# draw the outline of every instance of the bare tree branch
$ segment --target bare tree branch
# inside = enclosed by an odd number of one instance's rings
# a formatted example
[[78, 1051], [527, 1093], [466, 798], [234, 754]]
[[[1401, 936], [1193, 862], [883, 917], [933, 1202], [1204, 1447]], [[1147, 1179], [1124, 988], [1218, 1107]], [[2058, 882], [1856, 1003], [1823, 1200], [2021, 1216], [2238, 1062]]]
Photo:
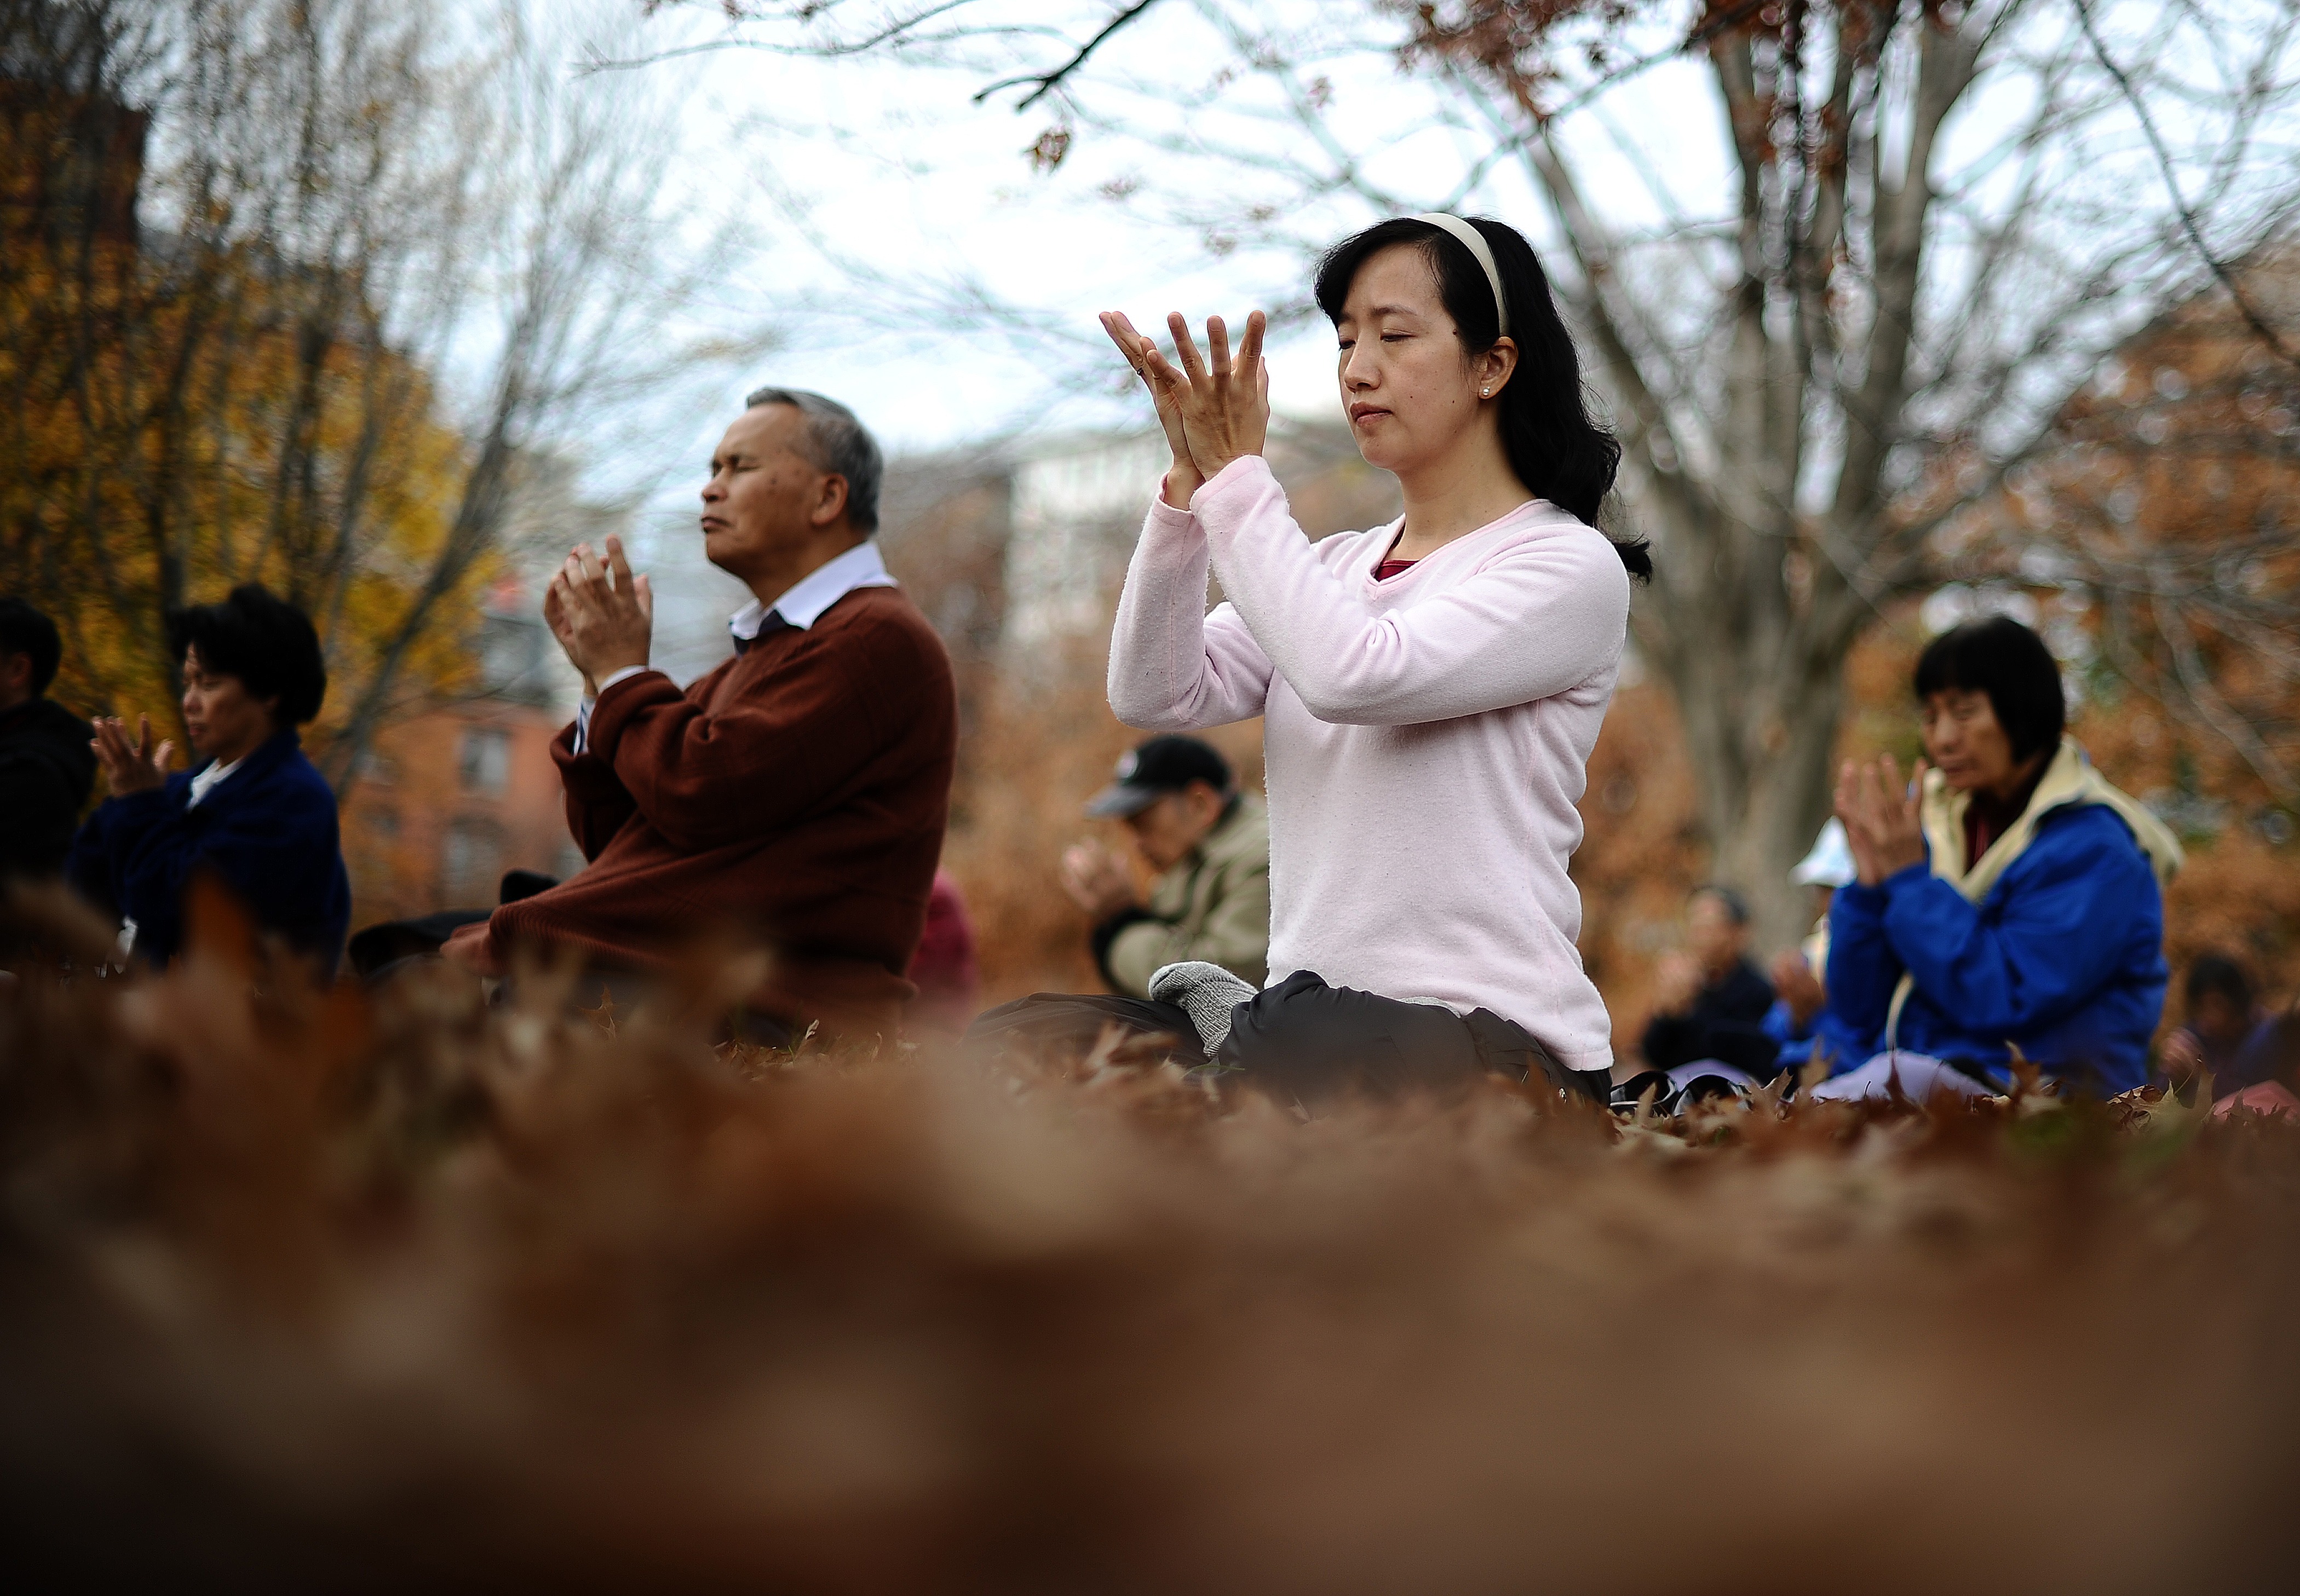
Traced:
[[2286, 344], [2280, 334], [2261, 316], [2230, 271], [2205, 241], [2195, 212], [2181, 192], [2170, 152], [2145, 99], [2138, 93], [2129, 74], [2114, 61], [2098, 30], [2089, 0], [2070, 0], [2099, 63], [2129, 102], [2150, 146], [2183, 233], [2210, 272], [2230, 295], [2250, 328], [2281, 358], [2300, 363], [2300, 353]]
[[[951, 41], [975, 27], [979, 56], [944, 46], [937, 64], [979, 71], [992, 92], [1059, 78], [1065, 129], [1153, 154], [1157, 174], [1127, 177], [1128, 203], [1227, 251], [1242, 242], [1304, 257], [1335, 218], [1479, 204], [1523, 174], [1546, 206], [1555, 289], [1587, 334], [1592, 378], [1610, 398], [1623, 451], [1622, 494], [1662, 555], [1638, 632], [1674, 686], [1698, 755], [1704, 813], [1720, 862], [1758, 893], [1777, 934], [1796, 909], [1783, 874], [1819, 819], [1828, 750], [1811, 723], [1834, 720], [1843, 653], [1881, 605], [1942, 581], [1964, 526], [2025, 470], [2060, 469], [2072, 401], [2105, 360], [2211, 278], [2188, 257], [2212, 237], [2262, 238], [2300, 210], [2300, 187], [2271, 132], [2300, 96], [2284, 42], [2300, 31], [2300, 0], [2271, 0], [2263, 26], [2216, 0], [2140, 11], [2149, 71], [2114, 67], [2097, 19], [2035, 0], [1816, 0], [1708, 5], [1674, 29], [1650, 9], [1556, 0], [1453, 0], [1311, 7], [1283, 0], [1200, 0], [1127, 25], [1201, 29], [1178, 54], [1204, 60], [1205, 29], [1229, 61], [1200, 83], [1129, 77], [1119, 51], [1057, 66], [989, 30], [1053, 13], [1018, 1], [948, 20]], [[1731, 182], [1686, 204], [1674, 162], [1648, 160], [1604, 96], [1668, 62], [1698, 69], [1723, 104], [1715, 136]], [[1631, 227], [1585, 181], [1610, 154], [1580, 141], [1588, 111], [1649, 195], [1659, 223]], [[2208, 681], [2218, 681], [2220, 642], [2262, 625], [2255, 612], [2204, 588], [2179, 596]], [[1984, 79], [2021, 112], [1975, 151], [1962, 113]], [[1456, 162], [1416, 160], [1412, 194], [1396, 193], [1396, 154], [1437, 128], [1459, 140]], [[1340, 87], [1350, 59], [1407, 68], [1401, 88]], [[2176, 204], [2135, 204], [2136, 167], [2153, 160]], [[2190, 202], [2172, 179], [2185, 159], [2213, 176], [2210, 204]], [[1028, 337], [1029, 306], [978, 310]], [[1351, 30], [1352, 15], [1391, 23], [1388, 36]]]
[[1017, 76], [989, 84], [973, 95], [974, 103], [979, 104], [1001, 90], [1027, 84], [1036, 87], [1013, 107], [1019, 113], [1053, 92], [1091, 60], [1096, 52], [1111, 37], [1148, 11], [1158, 0], [1138, 0], [1121, 11], [1101, 29], [1076, 49], [1068, 60], [1050, 71]]

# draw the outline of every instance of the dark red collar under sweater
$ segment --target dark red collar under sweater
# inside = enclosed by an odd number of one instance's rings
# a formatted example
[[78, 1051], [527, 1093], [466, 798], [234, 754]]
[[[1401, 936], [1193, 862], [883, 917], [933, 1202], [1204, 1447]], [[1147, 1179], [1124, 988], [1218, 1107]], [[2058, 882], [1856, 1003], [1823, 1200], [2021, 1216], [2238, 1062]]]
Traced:
[[498, 967], [522, 940], [571, 945], [608, 967], [657, 968], [713, 937], [771, 948], [775, 961], [750, 1006], [799, 1026], [819, 1018], [836, 1029], [889, 1031], [912, 990], [904, 973], [921, 935], [946, 826], [957, 734], [951, 663], [938, 636], [897, 588], [859, 588], [841, 598], [807, 629], [778, 628], [681, 692], [659, 672], [625, 679], [602, 694], [589, 721], [586, 752], [573, 752], [571, 725], [554, 742], [571, 828], [589, 865], [559, 886], [496, 910], [489, 922], [488, 950]]

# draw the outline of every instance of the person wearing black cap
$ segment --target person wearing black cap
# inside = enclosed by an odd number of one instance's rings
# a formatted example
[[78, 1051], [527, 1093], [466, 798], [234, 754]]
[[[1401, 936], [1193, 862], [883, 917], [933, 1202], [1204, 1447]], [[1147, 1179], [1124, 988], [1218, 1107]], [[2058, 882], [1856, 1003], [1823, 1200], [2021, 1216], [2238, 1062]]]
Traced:
[[1146, 902], [1137, 900], [1130, 873], [1121, 858], [1095, 844], [1079, 844], [1065, 852], [1061, 876], [1066, 891], [1096, 920], [1091, 938], [1097, 966], [1113, 992], [1147, 999], [1152, 974], [1163, 966], [1188, 960], [1215, 964], [1258, 988], [1266, 977], [1269, 930], [1269, 844], [1266, 815], [1259, 800], [1238, 790], [1231, 768], [1217, 750], [1195, 737], [1161, 735], [1121, 757], [1113, 782], [1088, 802], [1088, 816], [1123, 820], [1139, 855], [1158, 875]]

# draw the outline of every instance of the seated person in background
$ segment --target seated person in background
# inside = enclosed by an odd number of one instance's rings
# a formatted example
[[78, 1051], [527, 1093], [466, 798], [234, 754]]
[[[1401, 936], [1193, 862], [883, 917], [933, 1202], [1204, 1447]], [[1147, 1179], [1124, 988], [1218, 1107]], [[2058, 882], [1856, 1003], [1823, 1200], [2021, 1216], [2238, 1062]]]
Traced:
[[584, 705], [554, 744], [571, 831], [589, 865], [579, 874], [454, 934], [443, 951], [488, 974], [507, 973], [512, 948], [524, 941], [578, 950], [596, 969], [646, 977], [705, 935], [730, 935], [772, 949], [773, 965], [749, 1000], [746, 1032], [769, 1041], [818, 1020], [833, 1029], [891, 1035], [913, 989], [904, 974], [921, 938], [945, 832], [956, 740], [956, 702], [949, 660], [937, 634], [887, 574], [875, 540], [882, 461], [876, 443], [847, 408], [815, 394], [767, 387], [753, 394], [713, 453], [699, 523], [708, 559], [749, 586], [755, 598], [730, 619], [736, 654], [683, 690], [649, 663], [653, 594], [611, 537], [604, 561], [579, 544], [549, 587], [544, 615], [584, 680]]
[[1748, 960], [1749, 915], [1746, 902], [1729, 887], [1711, 884], [1696, 888], [1687, 902], [1685, 950], [1665, 957], [1660, 964], [1656, 1009], [1644, 1033], [1640, 1049], [1649, 1068], [1665, 1071], [1700, 1061], [1716, 1060], [1761, 1078], [1773, 1071], [1779, 1044], [1762, 1030], [1762, 1023], [1774, 1001], [1774, 990]]
[[1801, 945], [1780, 951], [1769, 968], [1777, 999], [1762, 1022], [1762, 1028], [1779, 1045], [1778, 1068], [1800, 1071], [1818, 1055], [1835, 1071], [1864, 1062], [1875, 1050], [1869, 1038], [1859, 1036], [1827, 1005], [1828, 911], [1836, 891], [1854, 879], [1854, 865], [1842, 821], [1831, 817], [1822, 829], [1810, 852], [1791, 872], [1792, 882], [1813, 891], [1817, 918], [1813, 929]]
[[296, 727], [315, 718], [325, 696], [326, 671], [317, 633], [303, 611], [254, 583], [235, 587], [224, 602], [177, 611], [167, 619], [168, 642], [183, 679], [182, 715], [191, 748], [206, 758], [193, 770], [166, 775], [171, 743], [154, 744], [147, 716], [133, 741], [119, 719], [98, 719], [94, 747], [112, 794], [78, 834], [66, 870], [74, 887], [122, 920], [122, 947], [154, 965], [165, 964], [180, 950], [184, 891], [195, 873], [212, 872], [250, 912], [260, 929], [278, 935], [333, 973], [350, 917], [350, 888], [340, 851], [336, 796], [301, 750]]
[[1143, 861], [1158, 873], [1146, 903], [1138, 900], [1124, 861], [1097, 844], [1079, 844], [1066, 851], [1061, 866], [1063, 888], [1095, 921], [1090, 941], [1098, 968], [1113, 992], [1147, 999], [1151, 975], [1164, 965], [1194, 960], [1221, 966], [1257, 989], [1266, 979], [1270, 916], [1268, 821], [1260, 800], [1238, 791], [1231, 769], [1220, 752], [1197, 738], [1175, 735], [1151, 737], [1120, 760], [1114, 781], [1088, 802], [1088, 816], [1122, 819]]
[[19, 597], [0, 598], [0, 885], [12, 877], [51, 877], [61, 872], [96, 770], [91, 725], [45, 696], [61, 662], [61, 639], [50, 618]]
[[1837, 894], [1830, 914], [1829, 1006], [1860, 1029], [1881, 1034], [1882, 1053], [1816, 1090], [1821, 1097], [1882, 1096], [1896, 1074], [1905, 1094], [1920, 1098], [1938, 1086], [1972, 1095], [2006, 1087], [2013, 1049], [2060, 1083], [2106, 1096], [2141, 1085], [2166, 985], [2161, 885], [2182, 860], [2177, 841], [2144, 807], [2107, 783], [2066, 736], [2060, 668], [2038, 636], [2007, 617], [1965, 624], [1935, 639], [1919, 659], [1914, 682], [1927, 754], [1910, 793], [1891, 758], [1842, 770], [1837, 801], [1856, 864], [1857, 879]]
[[2209, 952], [2199, 955], [2190, 965], [2184, 982], [2186, 1024], [2167, 1037], [2161, 1054], [2162, 1072], [2168, 1085], [2184, 1090], [2208, 1074], [2215, 1099], [2267, 1079], [2273, 1072], [2271, 1036], [2276, 1020], [2257, 1004], [2251, 984], [2242, 967], [2224, 954]]

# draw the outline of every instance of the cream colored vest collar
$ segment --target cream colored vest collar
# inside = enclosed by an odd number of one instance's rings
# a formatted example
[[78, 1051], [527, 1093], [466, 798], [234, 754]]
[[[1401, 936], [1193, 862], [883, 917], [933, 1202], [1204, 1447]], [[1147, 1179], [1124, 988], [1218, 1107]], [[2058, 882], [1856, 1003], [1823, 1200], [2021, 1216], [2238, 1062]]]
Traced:
[[1955, 887], [1976, 904], [2029, 845], [2044, 816], [2071, 804], [2099, 803], [2113, 809], [2131, 829], [2162, 886], [2185, 862], [2183, 849], [2169, 829], [2148, 809], [2103, 778], [2073, 739], [2065, 736], [2021, 815], [1975, 861], [1965, 861], [1964, 819], [1971, 794], [1951, 788], [1938, 770], [1927, 771], [1921, 810], [1933, 874]]

